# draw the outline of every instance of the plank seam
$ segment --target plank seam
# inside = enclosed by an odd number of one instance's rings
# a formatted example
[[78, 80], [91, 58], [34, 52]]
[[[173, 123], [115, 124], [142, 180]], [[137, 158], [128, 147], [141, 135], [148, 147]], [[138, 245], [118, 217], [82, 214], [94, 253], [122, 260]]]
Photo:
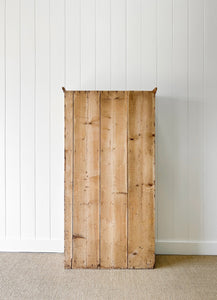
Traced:
[[[111, 107], [111, 120], [112, 118], [111, 139], [110, 149], [111, 157], [111, 169], [113, 175], [114, 173], [114, 159], [112, 151], [114, 141], [113, 137], [114, 139], [114, 100], [112, 97]], [[114, 254], [112, 250], [112, 254], [110, 258], [111, 260], [111, 268], [114, 268]], [[112, 230], [112, 236], [111, 249], [115, 248], [114, 247], [114, 234], [113, 236], [114, 230]], [[112, 176], [111, 185], [112, 192], [114, 192], [114, 176]], [[112, 225], [113, 227], [115, 226], [113, 225]], [[112, 213], [113, 214], [113, 210]], [[113, 217], [113, 215], [111, 216]], [[114, 211], [114, 208], [113, 209]]]
[[128, 149], [129, 133], [129, 126], [128, 128], [129, 124], [129, 96], [130, 92], [126, 92], [125, 90], [125, 97], [127, 97], [127, 134], [126, 138], [127, 138], [126, 144], [127, 150], [127, 221], [126, 219], [127, 227], [127, 256], [126, 254], [127, 258], [127, 262], [126, 260], [127, 267], [128, 269], [128, 178], [129, 180], [128, 173], [129, 173], [128, 170], [128, 151], [129, 147]]
[[73, 126], [72, 135], [72, 163], [73, 161], [72, 170], [72, 213], [72, 220], [71, 225], [72, 231], [71, 244], [72, 242], [71, 253], [71, 267], [72, 269], [73, 253], [73, 221], [74, 197], [74, 152], [75, 138], [74, 127], [75, 129], [74, 114], [74, 98], [75, 92], [73, 92], [72, 101], [72, 128]]
[[[88, 266], [88, 240], [89, 242], [88, 233], [88, 229], [87, 229], [89, 221], [89, 213], [87, 208], [85, 209], [86, 211], [86, 269]], [[88, 146], [88, 126], [86, 126], [85, 129], [85, 136], [86, 134], [85, 143], [86, 141], [85, 147], [86, 165], [87, 168], [89, 166], [88, 161], [89, 161], [88, 148], [89, 144]], [[89, 123], [89, 101], [88, 92], [86, 92], [86, 122]], [[85, 193], [85, 202], [87, 206], [88, 200], [87, 193]], [[89, 177], [90, 175], [88, 171], [88, 179], [87, 183], [88, 187], [90, 183], [89, 181]]]
[[99, 92], [99, 260], [98, 264], [100, 268], [101, 265], [101, 92]]
[[65, 252], [66, 244], [66, 224], [65, 226], [66, 220], [66, 188], [66, 93], [64, 93], [64, 264], [65, 262], [65, 256], [66, 250]]

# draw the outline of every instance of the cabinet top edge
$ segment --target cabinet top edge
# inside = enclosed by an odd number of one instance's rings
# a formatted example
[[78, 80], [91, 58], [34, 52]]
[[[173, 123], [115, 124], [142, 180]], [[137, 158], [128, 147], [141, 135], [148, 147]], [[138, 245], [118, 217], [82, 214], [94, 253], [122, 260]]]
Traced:
[[157, 87], [156, 87], [152, 90], [66, 90], [63, 86], [62, 89], [65, 94], [66, 93], [76, 93], [74, 92], [80, 93], [84, 93], [95, 92], [99, 93], [99, 92], [101, 93], [106, 92], [104, 93], [109, 92], [134, 92], [132, 93], [136, 92], [151, 93], [152, 93], [156, 94], [157, 90]]

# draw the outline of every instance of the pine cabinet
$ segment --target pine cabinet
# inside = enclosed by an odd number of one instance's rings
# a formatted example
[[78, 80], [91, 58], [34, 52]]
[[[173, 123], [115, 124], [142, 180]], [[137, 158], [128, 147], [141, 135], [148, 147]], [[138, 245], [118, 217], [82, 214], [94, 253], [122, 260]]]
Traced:
[[66, 91], [63, 87], [65, 98], [65, 243], [65, 268], [153, 268], [155, 263], [155, 236], [154, 213], [155, 181], [155, 94], [157, 89], [150, 91]]

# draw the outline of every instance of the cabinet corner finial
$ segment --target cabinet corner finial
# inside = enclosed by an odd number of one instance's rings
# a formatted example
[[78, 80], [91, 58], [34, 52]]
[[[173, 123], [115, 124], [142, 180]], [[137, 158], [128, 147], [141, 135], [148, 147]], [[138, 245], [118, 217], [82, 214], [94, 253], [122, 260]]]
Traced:
[[157, 91], [157, 87], [155, 87], [152, 92], [153, 92], [155, 95]]

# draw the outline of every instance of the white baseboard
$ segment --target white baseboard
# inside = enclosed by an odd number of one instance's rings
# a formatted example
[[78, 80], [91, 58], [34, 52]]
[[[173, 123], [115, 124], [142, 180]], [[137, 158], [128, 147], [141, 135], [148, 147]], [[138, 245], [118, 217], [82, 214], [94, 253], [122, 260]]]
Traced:
[[157, 241], [156, 242], [156, 254], [163, 254], [188, 255], [217, 255], [217, 241], [177, 241], [163, 240], [159, 240]]
[[[157, 240], [156, 243], [156, 254], [183, 255], [217, 255], [217, 241], [181, 241], [161, 240]], [[3, 252], [55, 252], [64, 253], [64, 240], [0, 240], [0, 251]]]
[[58, 252], [63, 253], [64, 251], [64, 241], [62, 240], [0, 240], [0, 251], [3, 252]]

